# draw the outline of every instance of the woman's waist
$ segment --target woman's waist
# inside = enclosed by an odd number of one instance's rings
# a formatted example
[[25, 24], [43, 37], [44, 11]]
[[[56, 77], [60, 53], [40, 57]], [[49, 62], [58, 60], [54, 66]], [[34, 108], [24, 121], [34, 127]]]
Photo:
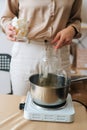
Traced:
[[28, 38], [28, 41], [26, 41], [30, 44], [31, 43], [35, 44], [33, 43], [37, 44], [41, 44], [44, 43], [42, 44], [49, 43], [50, 44], [52, 40], [51, 38], [47, 39], [49, 38], [44, 38], [32, 39]]

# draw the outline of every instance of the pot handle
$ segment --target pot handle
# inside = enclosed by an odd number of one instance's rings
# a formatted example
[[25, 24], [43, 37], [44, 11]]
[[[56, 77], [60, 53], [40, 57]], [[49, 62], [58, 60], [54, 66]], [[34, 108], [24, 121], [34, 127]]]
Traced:
[[74, 79], [71, 79], [71, 82], [76, 82], [80, 81], [87, 80], [87, 76], [78, 78]]

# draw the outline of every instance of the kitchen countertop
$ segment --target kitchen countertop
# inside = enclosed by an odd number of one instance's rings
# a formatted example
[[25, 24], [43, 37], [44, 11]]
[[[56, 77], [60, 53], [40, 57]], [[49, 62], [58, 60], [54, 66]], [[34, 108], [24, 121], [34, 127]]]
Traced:
[[70, 123], [61, 123], [47, 122], [31, 121], [24, 119], [23, 114], [23, 110], [19, 110], [19, 104], [24, 97], [25, 99], [25, 97], [13, 95], [0, 95], [0, 130], [55, 130], [59, 129], [60, 130], [87, 130], [87, 111], [84, 106], [79, 103], [75, 102], [73, 102], [75, 109], [75, 118], [74, 122]]

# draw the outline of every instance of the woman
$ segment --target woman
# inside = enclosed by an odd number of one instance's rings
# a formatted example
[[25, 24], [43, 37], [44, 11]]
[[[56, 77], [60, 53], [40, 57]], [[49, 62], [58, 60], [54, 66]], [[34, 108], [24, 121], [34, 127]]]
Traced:
[[[9, 40], [10, 40], [14, 41], [14, 45], [12, 51], [11, 70], [11, 77], [13, 89], [13, 93], [16, 94], [21, 95], [25, 95], [27, 92], [29, 88], [29, 76], [33, 73], [34, 73], [38, 72], [38, 68], [42, 50], [43, 50], [44, 46], [44, 41], [49, 41], [51, 46], [52, 44], [57, 51], [60, 47], [60, 55], [62, 63], [62, 67], [66, 66], [66, 70], [70, 71], [69, 70], [69, 64], [70, 66], [69, 59], [69, 47], [71, 43], [73, 38], [77, 38], [80, 37], [80, 32], [81, 14], [81, 10], [82, 0], [71, 0], [69, 3], [68, 0], [43, 0], [45, 1], [39, 0], [35, 0], [37, 1], [31, 0], [6, 0], [6, 5], [5, 10], [1, 19], [1, 25], [3, 30], [6, 34]], [[27, 20], [28, 22], [28, 43], [24, 42], [17, 42], [15, 37], [16, 33], [15, 29], [11, 24], [12, 19], [15, 17], [22, 18]]]

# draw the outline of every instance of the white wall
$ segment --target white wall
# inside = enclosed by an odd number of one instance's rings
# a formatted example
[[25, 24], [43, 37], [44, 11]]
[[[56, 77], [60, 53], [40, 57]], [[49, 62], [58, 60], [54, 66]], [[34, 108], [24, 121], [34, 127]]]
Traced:
[[[0, 94], [5, 94], [10, 92], [10, 74], [8, 72], [0, 71]], [[0, 53], [6, 53], [11, 54], [11, 49], [13, 45], [13, 43], [7, 39], [6, 35], [0, 30]], [[1, 19], [1, 15], [2, 15], [5, 3], [5, 0], [0, 0], [0, 17]]]
[[[7, 39], [6, 35], [0, 30], [0, 53], [7, 53], [11, 54], [11, 50], [13, 43]], [[3, 12], [4, 8], [5, 0], [0, 0], [0, 19], [1, 17], [1, 16]]]
[[82, 0], [82, 21], [86, 23], [87, 23], [87, 0]]

